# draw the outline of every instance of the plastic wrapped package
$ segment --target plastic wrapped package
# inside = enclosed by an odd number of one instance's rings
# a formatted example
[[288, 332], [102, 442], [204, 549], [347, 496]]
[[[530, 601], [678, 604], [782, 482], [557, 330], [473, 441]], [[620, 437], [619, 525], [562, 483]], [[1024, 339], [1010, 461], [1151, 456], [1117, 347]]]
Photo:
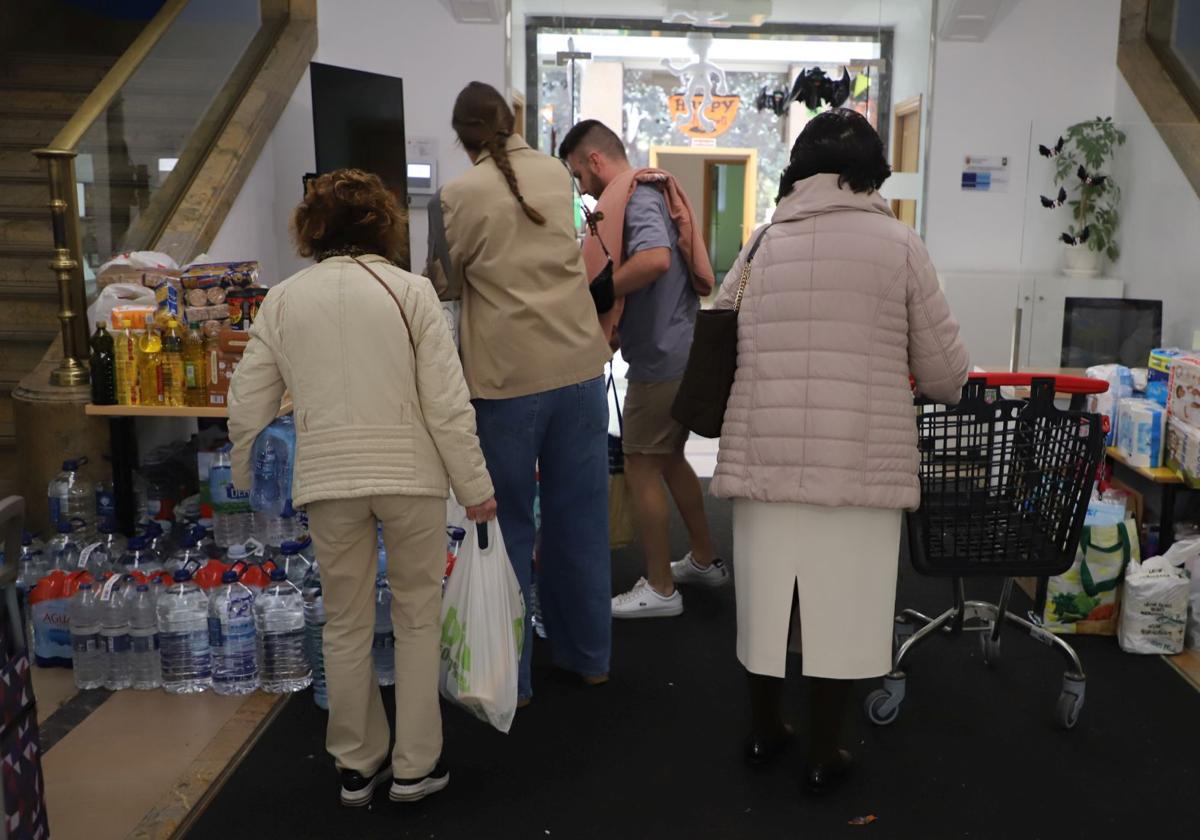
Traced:
[[1088, 411], [1104, 415], [1109, 420], [1109, 429], [1105, 445], [1114, 445], [1118, 439], [1118, 407], [1121, 400], [1132, 397], [1133, 391], [1132, 371], [1125, 366], [1112, 364], [1089, 367], [1086, 372], [1087, 377], [1103, 380], [1109, 384], [1107, 393], [1088, 396]]

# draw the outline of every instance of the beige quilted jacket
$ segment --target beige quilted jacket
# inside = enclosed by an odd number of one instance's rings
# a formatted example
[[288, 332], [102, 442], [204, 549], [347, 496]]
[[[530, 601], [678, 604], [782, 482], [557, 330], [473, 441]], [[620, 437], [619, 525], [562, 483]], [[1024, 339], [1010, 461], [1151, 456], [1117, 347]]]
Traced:
[[477, 505], [493, 497], [493, 488], [476, 435], [475, 419], [458, 356], [439, 302], [429, 281], [401, 270], [376, 255], [361, 258], [397, 293], [412, 328], [417, 352], [415, 362], [400, 312], [385, 289], [349, 257], [332, 257], [285, 280], [270, 291], [250, 331], [251, 340], [231, 382], [229, 431], [233, 444], [233, 476], [236, 487], [249, 488], [251, 476], [250, 450], [257, 435], [274, 418], [285, 388], [292, 394], [297, 432], [297, 450], [293, 478], [293, 502], [298, 506], [317, 500], [382, 495], [445, 496], [449, 485], [462, 505]]
[[[799, 182], [776, 209], [771, 227], [755, 257], [739, 317], [737, 373], [724, 421], [712, 494], [764, 501], [893, 509], [914, 508], [919, 504], [916, 433], [909, 375], [915, 378], [919, 392], [937, 400], [955, 404], [969, 371], [967, 354], [923, 243], [915, 232], [894, 218], [884, 198], [839, 188], [836, 175], [819, 175]], [[715, 306], [732, 309], [743, 262], [740, 257], [727, 276]]]

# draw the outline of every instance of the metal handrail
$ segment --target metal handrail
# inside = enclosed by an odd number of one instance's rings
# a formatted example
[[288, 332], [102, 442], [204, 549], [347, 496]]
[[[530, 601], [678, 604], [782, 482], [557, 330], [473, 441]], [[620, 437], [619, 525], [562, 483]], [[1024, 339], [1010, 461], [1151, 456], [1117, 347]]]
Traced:
[[80, 230], [75, 159], [79, 142], [110, 106], [188, 4], [189, 0], [166, 0], [163, 6], [131, 44], [47, 147], [35, 150], [33, 154], [45, 163], [49, 184], [51, 217], [54, 240], [54, 256], [49, 266], [57, 277], [60, 307], [59, 315], [63, 344], [63, 358], [51, 375], [51, 383], [58, 386], [81, 386], [90, 382], [87, 361], [89, 328], [83, 317], [86, 307], [85, 279], [83, 269], [84, 255]]

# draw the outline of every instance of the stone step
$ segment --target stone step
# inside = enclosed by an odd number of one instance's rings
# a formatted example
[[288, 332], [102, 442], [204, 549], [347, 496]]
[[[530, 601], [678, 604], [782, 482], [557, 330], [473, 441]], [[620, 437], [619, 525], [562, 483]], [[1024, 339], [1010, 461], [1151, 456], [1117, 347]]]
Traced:
[[58, 328], [28, 328], [20, 330], [0, 329], [0, 370], [28, 372], [37, 366], [59, 332]]
[[49, 90], [26, 87], [6, 85], [0, 81], [0, 109], [14, 108], [35, 111], [45, 111], [74, 113], [85, 100], [89, 91], [85, 89], [69, 90]]
[[39, 175], [45, 173], [44, 164], [31, 153], [39, 145], [31, 143], [14, 143], [12, 144], [0, 144], [0, 175]]
[[0, 143], [34, 143], [45, 145], [50, 143], [67, 120], [60, 117], [34, 116], [15, 114], [0, 114]]
[[7, 248], [0, 246], [0, 295], [7, 294], [6, 289], [31, 288], [38, 288], [45, 284], [55, 289], [55, 276], [48, 266], [54, 254], [49, 251], [31, 253], [29, 249]]
[[52, 297], [13, 297], [0, 300], [0, 337], [7, 331], [17, 333], [48, 330], [52, 338], [59, 329], [58, 313], [59, 303], [56, 295]]
[[6, 54], [0, 64], [0, 80], [7, 85], [11, 83], [20, 84], [72, 87], [89, 91], [95, 87], [117, 59], [111, 56], [70, 56], [13, 52]]
[[54, 245], [50, 216], [48, 210], [36, 207], [27, 208], [23, 207], [15, 208], [0, 206], [0, 243], [39, 249], [52, 249]]

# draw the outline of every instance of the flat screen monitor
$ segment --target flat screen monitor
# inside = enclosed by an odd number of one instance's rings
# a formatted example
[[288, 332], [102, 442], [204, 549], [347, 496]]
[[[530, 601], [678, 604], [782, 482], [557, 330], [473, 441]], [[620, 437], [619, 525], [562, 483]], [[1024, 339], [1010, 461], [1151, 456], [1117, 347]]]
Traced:
[[[325, 173], [341, 168], [356, 168], [375, 173], [396, 196], [402, 208], [407, 206], [407, 169], [402, 79], [394, 77], [313, 62], [311, 66], [311, 78], [316, 166], [318, 173]], [[400, 258], [404, 264], [408, 261], [408, 244], [405, 240]]]
[[1061, 365], [1066, 368], [1085, 368], [1093, 365], [1114, 363], [1132, 367], [1145, 367], [1151, 350], [1161, 346], [1162, 318], [1162, 301], [1144, 300], [1067, 297], [1065, 301], [1062, 341]]

